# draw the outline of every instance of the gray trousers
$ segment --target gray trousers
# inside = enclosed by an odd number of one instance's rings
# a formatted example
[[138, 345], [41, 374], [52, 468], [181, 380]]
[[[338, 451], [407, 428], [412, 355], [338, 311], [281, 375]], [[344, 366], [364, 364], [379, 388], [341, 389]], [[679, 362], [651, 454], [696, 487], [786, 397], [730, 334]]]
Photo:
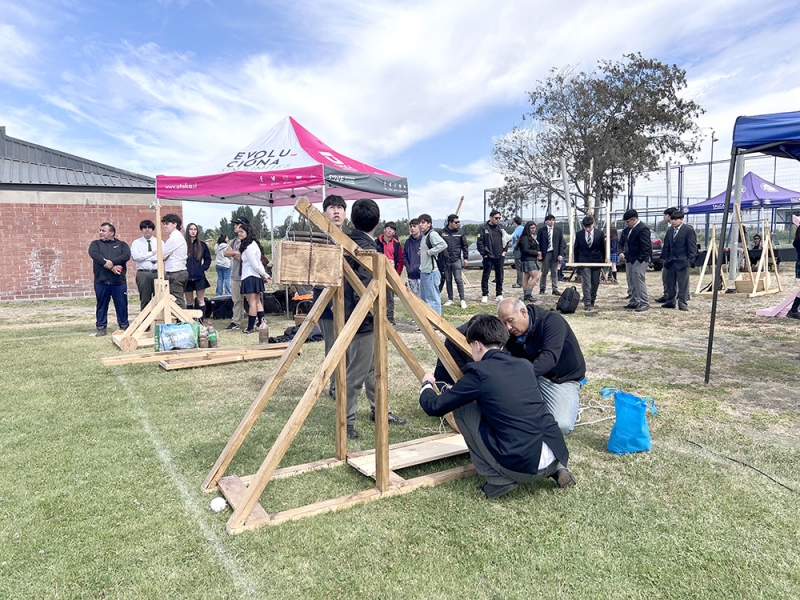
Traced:
[[393, 291], [387, 289], [386, 297], [387, 311], [387, 318], [390, 322], [394, 323], [395, 319], [394, 313], [395, 309], [395, 300]]
[[520, 287], [522, 286], [523, 274], [522, 267], [521, 254], [521, 250], [514, 250], [514, 263], [517, 275], [516, 278], [516, 285]]
[[237, 280], [231, 279], [231, 295], [233, 306], [232, 322], [240, 326], [244, 316], [244, 298], [241, 292], [241, 280]]
[[649, 306], [647, 287], [645, 276], [648, 268], [648, 263], [643, 261], [639, 261], [632, 263], [627, 263], [626, 268], [628, 272], [627, 276], [631, 283], [631, 287], [632, 295], [631, 302], [639, 306]]
[[181, 308], [185, 309], [187, 308], [185, 300], [184, 291], [189, 277], [187, 269], [182, 271], [170, 272], [165, 274], [168, 281], [170, 294], [175, 298], [177, 303]]
[[543, 253], [542, 267], [542, 275], [539, 283], [540, 291], [543, 293], [546, 287], [547, 275], [550, 273], [552, 289], [555, 292], [558, 288], [558, 270], [559, 264], [558, 257], [553, 250], [549, 252]]
[[453, 279], [455, 279], [456, 285], [460, 300], [465, 300], [465, 296], [462, 272], [462, 261], [460, 259], [455, 262], [449, 264], [447, 271], [444, 275], [446, 279], [446, 288], [448, 299], [453, 301]]
[[154, 295], [154, 282], [157, 277], [157, 273], [146, 270], [137, 270], [136, 275], [136, 283], [140, 298], [140, 309], [144, 309]]
[[666, 278], [665, 294], [667, 303], [675, 303], [677, 297], [678, 304], [687, 304], [689, 296], [689, 266], [682, 267], [672, 266], [668, 269], [665, 268]]
[[473, 463], [479, 475], [486, 477], [488, 483], [494, 485], [505, 485], [516, 482], [522, 483], [540, 480], [554, 474], [561, 464], [555, 459], [547, 468], [539, 470], [535, 473], [521, 473], [507, 469], [500, 465], [489, 450], [480, 434], [479, 427], [481, 420], [481, 411], [476, 401], [456, 409], [453, 413], [460, 430], [468, 447]]
[[[323, 336], [325, 355], [327, 356], [334, 343], [334, 327], [333, 320], [320, 318], [317, 323], [321, 331]], [[330, 385], [329, 387], [331, 394], [335, 394], [335, 373], [332, 373], [330, 380]]]
[[601, 267], [582, 267], [582, 291], [584, 304], [587, 306], [594, 305], [596, 299], [599, 286]]
[[362, 388], [364, 388], [371, 408], [374, 412], [375, 404], [374, 351], [374, 332], [356, 333], [347, 350], [347, 369], [346, 373], [347, 383], [347, 425], [351, 426], [355, 424], [358, 401]]

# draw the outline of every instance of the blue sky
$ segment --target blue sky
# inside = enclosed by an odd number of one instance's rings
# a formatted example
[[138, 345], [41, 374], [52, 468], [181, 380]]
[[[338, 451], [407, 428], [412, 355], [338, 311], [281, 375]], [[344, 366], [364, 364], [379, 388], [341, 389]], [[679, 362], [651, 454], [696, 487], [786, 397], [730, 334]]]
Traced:
[[[796, 1], [754, 3], [735, 0], [673, 0], [669, 2], [510, 0], [500, 3], [471, 0], [386, 1], [382, 0], [313, 0], [292, 3], [192, 1], [77, 2], [70, 0], [14, 2], [0, 0], [0, 121], [10, 135], [146, 174], [175, 173], [248, 143], [289, 114], [336, 150], [409, 178], [411, 214], [427, 211], [438, 218], [452, 211], [461, 195], [465, 196], [464, 218], [482, 218], [482, 190], [502, 183], [490, 165], [492, 138], [521, 123], [526, 92], [553, 67], [575, 65], [590, 70], [598, 59], [620, 59], [623, 53], [640, 51], [646, 55], [687, 69], [690, 95], [707, 110], [699, 123], [718, 132], [717, 156], [725, 155], [736, 115], [800, 110], [800, 53], [797, 49], [800, 15]], [[185, 216], [206, 226], [215, 226], [233, 207], [186, 203]], [[392, 218], [405, 216], [405, 203], [382, 200], [382, 212]], [[711, 145], [707, 142], [697, 160], [708, 160]]]

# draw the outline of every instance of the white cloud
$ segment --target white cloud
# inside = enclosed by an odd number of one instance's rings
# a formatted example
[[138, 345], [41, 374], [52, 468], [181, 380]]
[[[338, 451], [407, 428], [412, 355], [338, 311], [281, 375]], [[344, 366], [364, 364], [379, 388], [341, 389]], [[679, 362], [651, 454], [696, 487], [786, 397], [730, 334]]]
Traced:
[[19, 88], [32, 88], [38, 83], [30, 63], [36, 63], [37, 49], [35, 45], [21, 34], [17, 27], [0, 22], [0, 81]]

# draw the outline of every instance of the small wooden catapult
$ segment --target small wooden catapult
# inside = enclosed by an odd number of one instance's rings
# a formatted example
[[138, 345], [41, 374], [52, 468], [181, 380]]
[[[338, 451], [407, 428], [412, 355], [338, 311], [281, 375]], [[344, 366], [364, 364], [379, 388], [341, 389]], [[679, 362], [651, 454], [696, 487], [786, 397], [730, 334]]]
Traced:
[[[202, 312], [198, 310], [181, 308], [169, 291], [169, 283], [165, 278], [161, 239], [159, 235], [155, 235], [157, 247], [157, 261], [158, 269], [157, 278], [154, 282], [154, 296], [127, 329], [115, 331], [111, 336], [112, 342], [124, 351], [132, 351], [138, 348], [154, 345], [154, 338], [151, 332], [156, 323], [172, 323], [174, 319], [178, 321], [189, 322], [202, 316]], [[157, 199], [150, 208], [155, 208], [155, 221], [157, 228], [161, 220], [161, 207]]]
[[[751, 298], [781, 292], [783, 289], [769, 227], [769, 221], [765, 220], [761, 234], [763, 250], [754, 273], [746, 248], [744, 262], [747, 268], [733, 282], [737, 294], [723, 294], [724, 297], [746, 297]], [[712, 225], [708, 250], [699, 276], [695, 296], [712, 296], [714, 289], [715, 267], [719, 257], [714, 226]], [[739, 240], [747, 240], [738, 205], [734, 205], [736, 215], [739, 228]], [[728, 281], [723, 271], [721, 271], [721, 281], [719, 289], [728, 290]], [[710, 262], [711, 269], [711, 282], [704, 284], [704, 278]], [[773, 287], [773, 276], [770, 270], [770, 266], [774, 272], [774, 279], [775, 287]]]
[[[407, 291], [402, 280], [383, 254], [362, 249], [303, 197], [294, 205], [297, 211], [331, 237], [344, 253], [340, 257], [343, 275], [361, 298], [345, 324], [343, 280], [324, 290], [267, 379], [201, 486], [204, 492], [220, 490], [234, 511], [227, 523], [227, 531], [232, 534], [340, 509], [379, 498], [403, 494], [424, 486], [433, 486], [473, 474], [475, 469], [471, 464], [405, 480], [395, 470], [465, 453], [468, 447], [459, 433], [447, 433], [389, 446], [387, 418], [375, 418], [375, 450], [348, 453], [346, 430], [346, 350], [365, 316], [371, 309], [374, 319], [375, 414], [388, 414], [388, 379], [387, 339], [391, 341], [412, 372], [420, 381], [425, 372], [386, 318], [386, 294], [389, 289], [398, 296], [432, 348], [453, 378], [458, 379], [463, 375], [434, 329], [438, 330], [465, 352], [470, 353], [464, 336], [417, 297]], [[325, 308], [332, 300], [335, 342], [255, 475], [242, 477], [223, 475], [284, 376]], [[269, 515], [258, 502], [269, 481], [347, 463], [376, 481], [374, 488]], [[335, 457], [296, 466], [277, 468], [334, 371], [336, 376]], [[350, 257], [373, 274], [373, 279], [366, 288], [343, 256]]]

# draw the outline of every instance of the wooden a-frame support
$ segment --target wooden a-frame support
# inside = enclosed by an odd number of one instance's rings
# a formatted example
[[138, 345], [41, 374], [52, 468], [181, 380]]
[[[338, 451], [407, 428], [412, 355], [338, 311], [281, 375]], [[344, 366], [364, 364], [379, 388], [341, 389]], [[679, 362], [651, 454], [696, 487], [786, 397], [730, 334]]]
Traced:
[[[203, 315], [200, 310], [181, 309], [169, 291], [169, 283], [164, 277], [164, 268], [162, 250], [162, 243], [159, 235], [155, 235], [157, 246], [157, 255], [158, 273], [157, 278], [154, 282], [154, 296], [127, 329], [115, 331], [111, 336], [112, 342], [124, 351], [131, 351], [140, 347], [153, 346], [155, 338], [148, 331], [156, 320], [165, 323], [170, 323], [174, 320], [189, 322]], [[157, 199], [154, 203], [155, 213], [155, 222], [157, 227], [161, 220], [160, 205]]]
[[[720, 260], [715, 233], [715, 225], [712, 223], [710, 231], [710, 240], [708, 244], [705, 258], [699, 274], [696, 290], [693, 295], [698, 296], [712, 296], [713, 294], [716, 269], [715, 269], [717, 261]], [[720, 272], [722, 282], [719, 289], [724, 290], [728, 289], [728, 282], [723, 269]], [[710, 265], [711, 282], [704, 284], [704, 278], [709, 268]]]
[[[407, 493], [420, 487], [436, 485], [474, 473], [474, 466], [468, 465], [405, 480], [393, 470], [467, 452], [467, 447], [459, 433], [450, 433], [388, 446], [388, 419], [375, 419], [375, 451], [348, 453], [346, 431], [346, 382], [345, 353], [364, 317], [372, 309], [374, 320], [375, 354], [375, 393], [376, 415], [386, 414], [388, 410], [388, 365], [386, 339], [390, 340], [415, 376], [420, 380], [425, 372], [386, 318], [386, 292], [391, 289], [398, 296], [451, 376], [457, 379], [463, 375], [434, 329], [438, 330], [465, 352], [470, 353], [464, 336], [417, 297], [408, 292], [399, 276], [382, 254], [363, 250], [308, 202], [307, 198], [300, 198], [294, 208], [330, 236], [352, 259], [373, 273], [373, 281], [365, 288], [347, 261], [343, 262], [343, 275], [361, 298], [345, 324], [343, 285], [328, 288], [322, 293], [241, 421], [203, 483], [202, 490], [207, 492], [219, 489], [234, 509], [226, 528], [231, 534], [343, 508], [382, 497]], [[255, 476], [224, 476], [228, 467], [327, 305], [331, 300], [333, 306], [335, 341]], [[375, 488], [273, 514], [267, 514], [258, 501], [270, 480], [346, 463], [375, 478]], [[336, 375], [335, 457], [282, 469], [277, 468], [334, 370]]]

